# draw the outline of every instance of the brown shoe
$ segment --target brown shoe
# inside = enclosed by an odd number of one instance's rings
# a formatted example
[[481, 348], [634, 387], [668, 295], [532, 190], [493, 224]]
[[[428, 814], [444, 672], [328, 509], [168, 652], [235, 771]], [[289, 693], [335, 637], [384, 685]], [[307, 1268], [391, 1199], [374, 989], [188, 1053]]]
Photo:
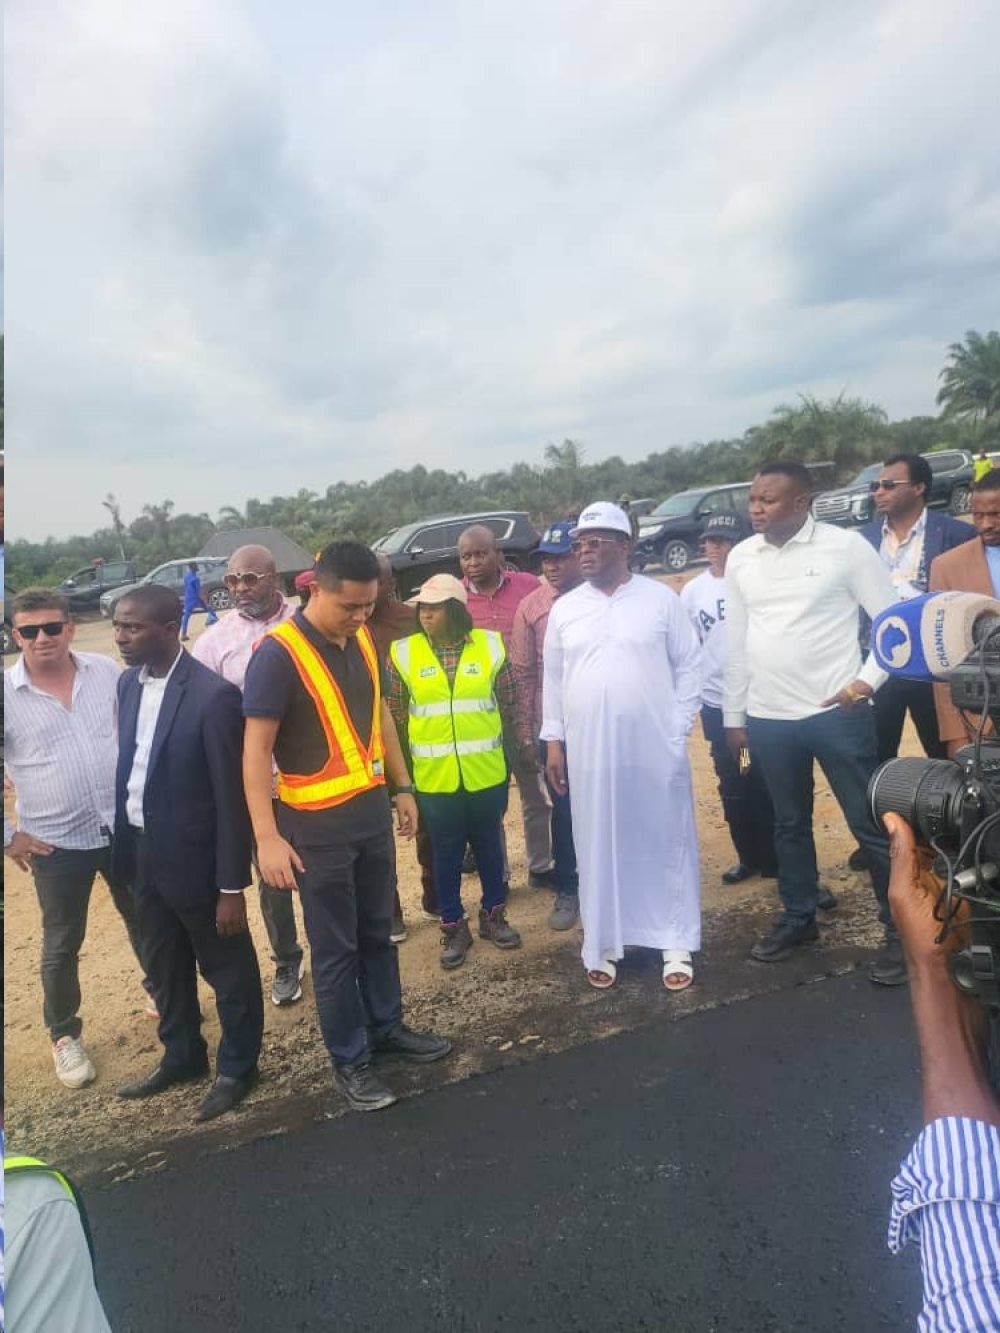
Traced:
[[440, 957], [440, 965], [446, 970], [451, 970], [463, 965], [467, 953], [474, 943], [467, 920], [463, 917], [460, 921], [452, 924], [442, 923], [441, 929], [442, 951]]
[[490, 940], [498, 949], [515, 949], [521, 947], [521, 935], [507, 922], [505, 904], [499, 904], [489, 911], [481, 907], [479, 913], [479, 934], [482, 939]]

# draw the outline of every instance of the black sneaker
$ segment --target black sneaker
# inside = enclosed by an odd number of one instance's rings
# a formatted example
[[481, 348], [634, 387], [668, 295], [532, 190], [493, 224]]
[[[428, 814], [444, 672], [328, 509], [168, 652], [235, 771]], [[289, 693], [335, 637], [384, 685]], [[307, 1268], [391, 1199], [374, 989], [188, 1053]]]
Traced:
[[509, 950], [521, 947], [522, 941], [519, 932], [510, 925], [506, 918], [506, 910], [504, 904], [499, 904], [489, 911], [481, 907], [479, 911], [479, 938], [490, 940], [498, 949]]
[[403, 914], [394, 915], [390, 931], [390, 941], [395, 944], [403, 943], [407, 938], [407, 931]]
[[777, 922], [769, 933], [754, 944], [749, 954], [756, 960], [769, 963], [779, 961], [790, 955], [798, 947], [816, 941], [820, 935], [815, 920], [801, 923]]
[[355, 1064], [342, 1064], [334, 1067], [334, 1082], [343, 1093], [353, 1109], [363, 1112], [374, 1111], [386, 1108], [396, 1102], [397, 1098], [387, 1086], [382, 1083], [372, 1071], [368, 1061]]
[[453, 1047], [448, 1039], [429, 1033], [418, 1032], [401, 1023], [393, 1032], [371, 1039], [371, 1053], [376, 1056], [395, 1056], [421, 1063], [428, 1063], [436, 1061], [448, 1055]]
[[442, 924], [440, 966], [446, 970], [455, 969], [464, 963], [467, 952], [474, 944], [467, 920], [463, 917], [461, 921], [451, 924]]
[[301, 981], [305, 971], [305, 964], [303, 958], [296, 961], [277, 963], [271, 993], [272, 1003], [278, 1007], [295, 1003], [302, 998]]
[[898, 986], [907, 984], [908, 975], [900, 941], [897, 937], [888, 940], [880, 951], [869, 971], [869, 978], [873, 983], [883, 986]]

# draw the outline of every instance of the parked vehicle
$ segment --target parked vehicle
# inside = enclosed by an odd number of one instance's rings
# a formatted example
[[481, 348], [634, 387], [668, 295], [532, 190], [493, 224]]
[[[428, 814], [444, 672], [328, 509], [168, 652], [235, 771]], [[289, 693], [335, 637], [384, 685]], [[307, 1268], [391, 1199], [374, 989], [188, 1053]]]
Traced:
[[541, 537], [531, 522], [529, 514], [521, 511], [487, 511], [478, 513], [433, 516], [395, 528], [372, 545], [374, 550], [388, 557], [395, 572], [399, 597], [408, 597], [431, 575], [442, 572], [461, 574], [457, 553], [457, 540], [467, 527], [477, 524], [487, 527], [494, 532], [506, 566], [511, 569], [527, 569], [533, 564], [532, 556]]
[[708, 518], [721, 511], [734, 511], [745, 516], [748, 510], [750, 482], [682, 491], [661, 502], [648, 516], [640, 519], [639, 536], [633, 551], [633, 568], [641, 570], [648, 564], [659, 563], [672, 573], [681, 573], [695, 559], [699, 557], [701, 536]]
[[68, 598], [72, 612], [97, 611], [101, 596], [106, 592], [135, 582], [137, 577], [134, 563], [130, 561], [105, 561], [99, 559], [75, 571], [58, 585], [58, 591]]
[[[168, 561], [158, 566], [143, 578], [108, 592], [100, 598], [100, 612], [107, 617], [112, 617], [116, 603], [129, 591], [144, 584], [154, 583], [165, 586], [176, 592], [179, 597], [183, 597], [184, 574], [192, 558]], [[223, 582], [228, 562], [225, 558], [198, 558], [196, 562], [201, 583], [203, 599], [216, 611], [226, 610], [231, 604], [230, 595]]]
[[[816, 519], [842, 526], [857, 526], [869, 521], [874, 515], [874, 497], [870, 488], [881, 472], [882, 462], [876, 462], [862, 469], [853, 480], [844, 486], [822, 492], [813, 499], [812, 512]], [[932, 488], [928, 501], [929, 507], [946, 509], [955, 515], [967, 513], [970, 507], [973, 476], [973, 457], [965, 450], [942, 450], [922, 455], [932, 470]]]

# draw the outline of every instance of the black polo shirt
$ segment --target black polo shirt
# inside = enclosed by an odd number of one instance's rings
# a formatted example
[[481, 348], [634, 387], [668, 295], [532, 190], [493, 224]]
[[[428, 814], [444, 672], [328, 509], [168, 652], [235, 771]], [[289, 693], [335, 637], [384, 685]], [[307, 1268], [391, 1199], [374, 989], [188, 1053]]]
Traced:
[[[312, 696], [308, 693], [286, 648], [266, 636], [252, 653], [246, 674], [243, 696], [244, 716], [281, 720], [275, 744], [275, 759], [280, 770], [304, 775], [321, 769], [328, 758], [328, 744]], [[361, 792], [343, 803], [317, 811], [296, 809], [278, 801], [278, 820], [280, 831], [296, 845], [314, 845], [358, 839], [391, 830], [391, 809], [385, 786]], [[350, 719], [363, 745], [370, 743], [373, 700], [373, 688], [368, 666], [355, 637], [349, 638], [344, 649], [324, 638], [299, 611], [291, 618], [326, 664], [343, 697]]]

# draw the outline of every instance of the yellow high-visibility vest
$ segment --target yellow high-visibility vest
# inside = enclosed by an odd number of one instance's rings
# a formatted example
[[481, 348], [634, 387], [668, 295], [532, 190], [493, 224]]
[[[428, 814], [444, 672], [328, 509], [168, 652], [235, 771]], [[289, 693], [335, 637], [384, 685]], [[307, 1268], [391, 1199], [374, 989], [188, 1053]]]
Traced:
[[501, 719], [493, 687], [507, 654], [501, 637], [497, 632], [475, 629], [470, 632], [456, 668], [453, 685], [449, 686], [448, 677], [423, 632], [391, 643], [390, 656], [409, 692], [408, 736], [416, 790], [426, 793], [451, 793], [462, 785], [470, 792], [501, 784], [507, 779]]
[[373, 688], [373, 712], [369, 745], [363, 745], [353, 724], [341, 691], [318, 651], [291, 618], [269, 630], [265, 637], [273, 638], [287, 651], [305, 688], [314, 704], [326, 738], [328, 757], [322, 768], [308, 775], [278, 769], [277, 796], [283, 802], [298, 809], [317, 810], [342, 804], [362, 792], [385, 783], [381, 720], [381, 699], [378, 657], [370, 631], [364, 625], [357, 633], [357, 642], [371, 677]]

